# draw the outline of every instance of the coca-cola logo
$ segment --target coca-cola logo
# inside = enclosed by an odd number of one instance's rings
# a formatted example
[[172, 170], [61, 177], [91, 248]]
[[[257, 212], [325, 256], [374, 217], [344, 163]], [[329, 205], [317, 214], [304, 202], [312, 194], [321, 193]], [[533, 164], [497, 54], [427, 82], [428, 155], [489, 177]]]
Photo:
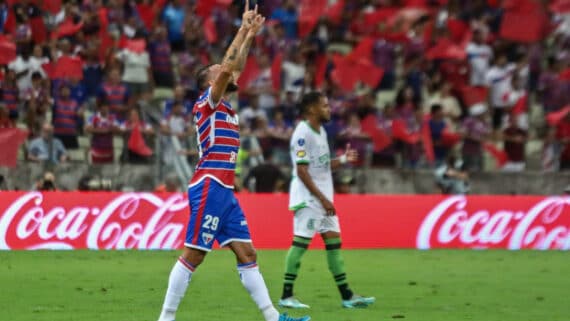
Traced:
[[461, 196], [453, 196], [446, 199], [433, 208], [424, 219], [417, 233], [416, 245], [420, 249], [426, 249], [440, 247], [463, 247], [476, 248], [501, 247], [514, 250], [526, 248], [537, 249], [570, 249], [570, 197], [551, 197], [544, 199], [525, 211], [514, 211], [506, 209], [491, 211], [479, 208], [469, 213], [468, 198]]
[[[188, 203], [181, 194], [174, 194], [165, 199], [149, 193], [131, 193], [121, 194], [104, 203], [99, 202], [94, 205], [74, 205], [67, 208], [60, 205], [46, 206], [43, 193], [32, 192], [23, 195], [13, 202], [0, 217], [0, 249], [24, 248], [29, 249], [68, 249], [79, 248], [102, 249], [166, 249], [179, 248], [182, 244], [188, 212]], [[64, 204], [64, 199], [58, 201]]]

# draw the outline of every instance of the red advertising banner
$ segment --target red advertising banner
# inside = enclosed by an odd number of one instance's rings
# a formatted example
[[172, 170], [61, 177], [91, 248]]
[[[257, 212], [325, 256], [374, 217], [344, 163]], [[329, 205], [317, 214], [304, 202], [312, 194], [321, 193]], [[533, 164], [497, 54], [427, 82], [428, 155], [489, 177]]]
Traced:
[[[341, 223], [344, 248], [469, 248], [538, 249], [570, 249], [570, 196], [539, 197], [531, 196], [422, 196], [338, 195], [334, 201]], [[68, 192], [2, 192], [0, 199], [0, 250], [19, 249], [169, 249], [182, 247], [188, 218], [188, 202], [183, 194]], [[254, 243], [257, 248], [285, 249], [290, 245], [292, 233], [292, 213], [287, 210], [287, 194], [239, 194], [238, 198], [246, 214]], [[322, 247], [322, 240], [315, 238], [312, 247]]]

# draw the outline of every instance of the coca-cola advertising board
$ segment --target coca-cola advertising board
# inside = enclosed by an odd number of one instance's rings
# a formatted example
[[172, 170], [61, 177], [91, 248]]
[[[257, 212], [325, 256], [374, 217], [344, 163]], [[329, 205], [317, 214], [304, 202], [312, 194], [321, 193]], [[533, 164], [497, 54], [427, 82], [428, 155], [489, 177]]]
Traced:
[[[570, 249], [570, 197], [502, 196], [426, 196], [336, 195], [335, 204], [341, 223], [343, 248], [469, 248], [538, 249]], [[183, 245], [188, 217], [188, 201], [184, 194], [49, 192], [1, 192], [0, 197], [0, 250], [64, 249], [180, 249]], [[239, 201], [246, 214], [254, 243], [257, 248], [284, 249], [290, 245], [292, 233], [292, 213], [287, 210], [288, 197], [284, 194], [238, 194]], [[315, 238], [312, 247], [322, 247], [322, 240]]]

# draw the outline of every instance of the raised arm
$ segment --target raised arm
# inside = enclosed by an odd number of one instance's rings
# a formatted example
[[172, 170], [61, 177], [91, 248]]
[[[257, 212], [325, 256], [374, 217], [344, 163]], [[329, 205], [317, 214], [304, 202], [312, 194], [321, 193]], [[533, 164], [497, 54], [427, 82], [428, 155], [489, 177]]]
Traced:
[[[219, 102], [222, 98], [233, 75], [237, 70], [242, 70], [246, 59], [240, 59], [242, 48], [250, 30], [255, 22], [258, 21], [257, 16], [257, 5], [254, 10], [249, 10], [249, 0], [246, 0], [246, 9], [242, 17], [242, 23], [238, 31], [231, 44], [227, 50], [221, 65], [221, 69], [213, 83], [210, 95], [214, 103]], [[251, 44], [251, 39], [245, 47], [248, 51]]]

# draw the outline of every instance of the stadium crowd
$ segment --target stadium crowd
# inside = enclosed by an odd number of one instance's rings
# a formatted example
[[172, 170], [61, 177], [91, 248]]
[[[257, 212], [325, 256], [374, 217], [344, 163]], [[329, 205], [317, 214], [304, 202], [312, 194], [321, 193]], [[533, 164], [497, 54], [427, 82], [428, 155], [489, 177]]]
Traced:
[[[515, 172], [526, 169], [526, 146], [530, 140], [541, 141], [541, 170], [552, 171], [570, 169], [570, 94], [570, 68], [570, 6], [568, 1], [509, 0], [436, 1], [432, 0], [259, 0], [260, 10], [270, 20], [255, 42], [239, 83], [238, 104], [243, 137], [240, 161], [249, 168], [262, 164], [287, 165], [289, 161], [288, 141], [299, 116], [296, 107], [300, 94], [319, 89], [328, 95], [334, 119], [326, 127], [331, 146], [340, 151], [348, 142], [363, 154], [361, 165], [409, 168], [430, 168], [446, 164], [448, 157], [462, 158], [463, 168], [471, 172], [491, 168], [485, 161], [493, 160], [495, 167]], [[195, 160], [194, 131], [190, 112], [197, 96], [195, 72], [204, 65], [219, 62], [238, 23], [241, 1], [217, 0], [106, 0], [21, 1], [0, 1], [0, 51], [2, 67], [0, 127], [20, 126], [28, 129], [25, 158], [30, 161], [68, 162], [68, 151], [80, 148], [77, 137], [90, 136], [88, 160], [93, 163], [109, 163], [120, 159], [126, 162], [149, 162], [156, 137], [176, 136], [183, 144], [175, 148], [168, 139], [162, 139], [161, 160], [167, 164], [178, 154]], [[117, 156], [116, 137], [124, 139], [124, 150]], [[158, 102], [158, 114], [150, 106]]]

